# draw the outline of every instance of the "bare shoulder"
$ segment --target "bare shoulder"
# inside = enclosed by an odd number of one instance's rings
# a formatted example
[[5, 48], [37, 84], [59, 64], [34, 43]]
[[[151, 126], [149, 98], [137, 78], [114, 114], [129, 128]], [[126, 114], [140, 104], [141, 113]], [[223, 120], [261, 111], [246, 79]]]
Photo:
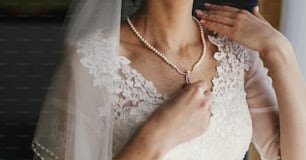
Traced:
[[131, 57], [132, 52], [135, 45], [135, 39], [134, 39], [132, 34], [126, 22], [122, 22], [120, 30], [120, 55], [127, 57]]
[[121, 24], [120, 33], [120, 55], [127, 57], [130, 59], [132, 59], [139, 53], [143, 52], [143, 48], [144, 49], [142, 45], [134, 34], [131, 30], [126, 22], [122, 22]]

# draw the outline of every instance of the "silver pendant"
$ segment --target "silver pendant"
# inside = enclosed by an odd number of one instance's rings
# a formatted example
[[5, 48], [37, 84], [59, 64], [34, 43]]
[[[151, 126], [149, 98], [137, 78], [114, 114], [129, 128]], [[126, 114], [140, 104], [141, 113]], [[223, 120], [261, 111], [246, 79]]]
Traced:
[[190, 71], [187, 71], [185, 75], [185, 82], [186, 84], [190, 84], [191, 82]]

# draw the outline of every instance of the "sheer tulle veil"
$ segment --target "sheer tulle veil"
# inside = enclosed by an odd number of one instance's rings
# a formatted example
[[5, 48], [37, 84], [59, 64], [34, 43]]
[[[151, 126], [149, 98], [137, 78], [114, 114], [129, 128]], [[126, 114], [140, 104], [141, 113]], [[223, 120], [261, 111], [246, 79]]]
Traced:
[[[121, 0], [72, 0], [71, 4], [65, 24], [67, 29], [65, 40], [65, 57], [53, 78], [46, 97], [43, 104], [36, 130], [33, 140], [32, 147], [35, 154], [34, 159], [41, 159], [45, 160], [49, 159], [70, 160], [108, 160], [112, 159], [112, 126], [113, 120], [111, 106], [111, 94], [108, 88], [111, 88], [116, 77], [116, 54], [118, 54], [119, 40], [119, 34], [121, 15], [121, 6], [125, 2]], [[92, 35], [100, 32], [98, 39], [100, 43], [91, 44]], [[88, 63], [88, 59], [94, 60], [95, 67], [90, 67], [91, 63]], [[90, 45], [95, 45], [94, 49], [90, 50]], [[86, 45], [87, 51], [82, 47]]]
[[[111, 105], [113, 96], [110, 90], [114, 85], [114, 81], [119, 77], [117, 72], [120, 35], [120, 26], [121, 22], [126, 16], [134, 13], [138, 8], [142, 0], [71, 0], [64, 26], [66, 30], [64, 42], [65, 50], [64, 58], [58, 68], [52, 79], [49, 89], [41, 110], [35, 134], [33, 139], [32, 146], [34, 153], [34, 159], [51, 160], [55, 159], [62, 160], [108, 160], [112, 159], [112, 143], [113, 117]], [[195, 3], [199, 3], [199, 0], [194, 0]]]

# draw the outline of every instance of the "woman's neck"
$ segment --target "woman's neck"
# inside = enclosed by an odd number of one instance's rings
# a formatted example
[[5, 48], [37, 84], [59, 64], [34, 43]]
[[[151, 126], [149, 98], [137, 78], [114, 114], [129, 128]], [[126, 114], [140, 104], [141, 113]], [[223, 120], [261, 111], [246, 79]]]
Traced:
[[134, 16], [135, 25], [139, 32], [150, 42], [155, 46], [165, 49], [178, 49], [184, 47], [189, 44], [198, 42], [200, 40], [199, 33], [199, 29], [197, 25], [194, 21], [191, 16], [192, 12], [193, 0], [143, 0], [143, 3], [140, 9]]

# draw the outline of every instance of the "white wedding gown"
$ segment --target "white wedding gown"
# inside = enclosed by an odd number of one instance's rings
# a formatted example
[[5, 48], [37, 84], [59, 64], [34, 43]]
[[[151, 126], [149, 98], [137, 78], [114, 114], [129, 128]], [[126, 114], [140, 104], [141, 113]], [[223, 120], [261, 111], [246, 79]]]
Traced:
[[[165, 160], [242, 160], [249, 147], [251, 142], [255, 145], [261, 156], [262, 160], [275, 160], [280, 159], [277, 103], [271, 82], [267, 75], [267, 71], [264, 67], [257, 53], [233, 42], [221, 35], [214, 36], [209, 36], [209, 40], [218, 47], [218, 51], [214, 54], [214, 58], [218, 61], [217, 72], [217, 76], [213, 78], [213, 100], [211, 108], [213, 113], [209, 126], [204, 134], [192, 140], [177, 146], [168, 152], [162, 159]], [[116, 87], [112, 89], [113, 97], [113, 112], [115, 117], [113, 132], [113, 154], [116, 155], [131, 137], [137, 129], [150, 115], [161, 104], [167, 100], [168, 96], [162, 93], [158, 92], [154, 85], [151, 81], [147, 80], [138, 72], [130, 66], [130, 60], [122, 56], [118, 56], [119, 62], [118, 71], [120, 78], [116, 80]], [[82, 65], [90, 69], [98, 65], [90, 54], [93, 49], [99, 49], [94, 47], [106, 42], [100, 38], [99, 32], [92, 37], [89, 37], [94, 44], [88, 45], [88, 42], [84, 43], [82, 51], [88, 51], [81, 60]]]

